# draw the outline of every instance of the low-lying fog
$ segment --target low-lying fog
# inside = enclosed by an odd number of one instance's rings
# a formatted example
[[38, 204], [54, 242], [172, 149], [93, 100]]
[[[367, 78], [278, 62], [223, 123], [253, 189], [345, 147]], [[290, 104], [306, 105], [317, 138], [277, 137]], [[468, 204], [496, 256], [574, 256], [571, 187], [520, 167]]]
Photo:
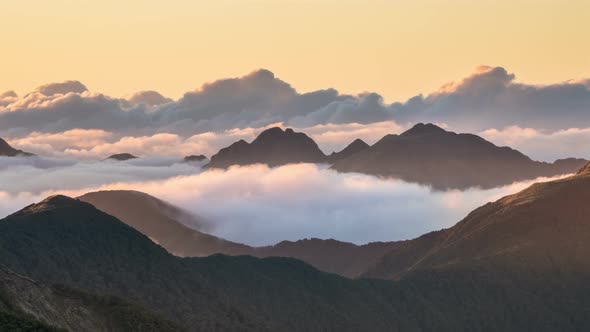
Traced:
[[359, 174], [340, 174], [327, 169], [326, 165], [302, 164], [271, 168], [261, 165], [218, 170], [202, 171], [198, 165], [179, 162], [179, 158], [146, 158], [123, 162], [96, 162], [37, 158], [0, 158], [0, 216], [3, 217], [49, 195], [59, 193], [75, 196], [91, 191], [107, 189], [127, 189], [143, 191], [204, 217], [211, 223], [210, 232], [223, 238], [252, 245], [269, 245], [285, 240], [295, 240], [312, 237], [329, 238], [361, 244], [373, 241], [387, 241], [413, 238], [426, 232], [451, 226], [475, 208], [487, 202], [518, 191], [538, 180], [523, 182], [488, 190], [473, 189], [462, 191], [433, 192], [427, 187], [392, 179], [386, 180]]

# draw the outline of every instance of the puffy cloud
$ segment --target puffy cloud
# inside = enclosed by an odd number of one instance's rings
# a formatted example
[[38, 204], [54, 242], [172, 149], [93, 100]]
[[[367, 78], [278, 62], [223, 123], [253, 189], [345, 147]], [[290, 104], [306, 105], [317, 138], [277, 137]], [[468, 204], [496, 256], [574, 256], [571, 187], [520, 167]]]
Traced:
[[[170, 133], [162, 133], [153, 135], [133, 136], [123, 136], [107, 131], [95, 129], [76, 129], [58, 133], [46, 133], [34, 132], [27, 136], [7, 139], [12, 146], [41, 156], [75, 158], [89, 160], [102, 159], [112, 154], [126, 152], [140, 157], [153, 156], [172, 156], [181, 157], [193, 154], [204, 154], [210, 157], [221, 149], [241, 139], [251, 141], [261, 132], [272, 126], [287, 127], [281, 123], [275, 123], [264, 127], [254, 128], [233, 129], [217, 132], [207, 132], [185, 137]], [[293, 128], [297, 131], [306, 133], [315, 140], [323, 151], [328, 154], [334, 151], [339, 151], [359, 137], [370, 144], [375, 142], [387, 134], [400, 133], [404, 128], [391, 121], [385, 121], [368, 124], [357, 124], [359, 123], [318, 125], [310, 127]]]
[[144, 191], [202, 216], [211, 222], [211, 232], [216, 235], [240, 242], [256, 245], [271, 244], [284, 240], [295, 240], [308, 237], [331, 238], [358, 243], [407, 239], [429, 231], [451, 226], [473, 209], [485, 203], [528, 186], [532, 182], [525, 182], [491, 190], [478, 190], [439, 192], [431, 192], [429, 188], [396, 180], [386, 180], [359, 174], [341, 174], [313, 164], [290, 165], [274, 168], [258, 165], [200, 172], [198, 168], [187, 164], [171, 163], [170, 159], [136, 160], [122, 163], [112, 162], [80, 162], [59, 166], [49, 164], [50, 168], [40, 168], [25, 164], [26, 158], [21, 158], [23, 164], [0, 170], [0, 217], [13, 212], [48, 195], [61, 193], [73, 196], [100, 189], [128, 189]]
[[167, 103], [172, 102], [172, 99], [165, 97], [159, 93], [155, 91], [141, 91], [134, 94], [128, 99], [131, 103], [136, 104], [145, 104], [151, 106], [155, 106]]
[[518, 83], [514, 75], [502, 68], [481, 66], [465, 78], [444, 85], [428, 95], [418, 95], [405, 102], [385, 104], [381, 96], [375, 93], [365, 93], [356, 96], [344, 95], [333, 89], [329, 89], [300, 93], [267, 70], [259, 70], [242, 77], [218, 80], [186, 93], [178, 100], [170, 101], [156, 92], [141, 92], [127, 100], [89, 92], [80, 82], [68, 82], [48, 85], [20, 98], [9, 94], [0, 101], [0, 136], [22, 137], [33, 132], [57, 133], [74, 129], [97, 129], [113, 132], [119, 136], [149, 136], [159, 133], [171, 133], [185, 138], [208, 132], [220, 132], [236, 128], [259, 128], [275, 123], [283, 123], [288, 126], [303, 128], [319, 125], [356, 123], [363, 124], [391, 121], [404, 125], [419, 122], [445, 123], [455, 131], [477, 132], [492, 128], [502, 128], [510, 126], [530, 127], [540, 130], [561, 130], [576, 127], [590, 127], [590, 80], [581, 80], [541, 86]]
[[80, 149], [90, 149], [99, 145], [106, 143], [108, 139], [112, 137], [112, 133], [102, 130], [95, 129], [91, 130], [78, 129], [74, 129], [59, 133], [46, 133], [34, 132], [27, 136], [21, 138], [17, 138], [9, 141], [11, 145], [20, 147], [26, 151], [34, 151], [33, 153], [37, 155], [52, 156], [58, 156], [63, 155], [65, 151]]
[[13, 91], [7, 91], [1, 94], [0, 95], [0, 111], [1, 111], [3, 107], [8, 105], [18, 100], [18, 95]]
[[383, 104], [383, 98], [379, 95], [374, 93], [370, 93], [355, 97], [349, 97], [344, 100], [334, 101], [327, 105], [303, 116], [299, 116], [288, 120], [288, 124], [292, 124], [296, 126], [310, 126], [316, 124], [333, 124], [356, 123], [371, 123], [384, 121], [393, 118], [389, 108]]
[[51, 83], [40, 86], [34, 92], [38, 92], [46, 96], [52, 96], [58, 94], [78, 93], [79, 94], [88, 91], [85, 85], [78, 81], [68, 81], [56, 83]]
[[590, 89], [585, 81], [572, 81], [556, 84], [539, 86], [516, 83], [514, 75], [499, 67], [479, 67], [474, 74], [465, 79], [444, 85], [440, 90], [426, 97], [418, 96], [403, 104], [392, 104], [395, 114], [394, 118], [399, 122], [444, 122], [457, 129], [464, 131], [479, 131], [491, 128], [501, 128], [514, 125], [523, 127], [527, 126], [539, 129], [556, 130], [571, 128], [585, 124], [590, 125]]
[[560, 158], [577, 157], [590, 159], [590, 128], [571, 128], [563, 130], [553, 131], [542, 131], [532, 128], [522, 128], [518, 126], [511, 126], [500, 130], [496, 129], [489, 129], [480, 133], [481, 136], [493, 142], [498, 145], [506, 145], [516, 149], [526, 154], [534, 159], [546, 161], [553, 161]]
[[443, 85], [438, 91], [434, 92], [431, 96], [436, 96], [455, 93], [472, 96], [476, 96], [482, 93], [488, 93], [500, 90], [504, 88], [515, 79], [515, 74], [509, 74], [505, 69], [501, 67], [480, 66], [476, 68], [474, 73], [463, 79], [455, 82], [450, 82]]

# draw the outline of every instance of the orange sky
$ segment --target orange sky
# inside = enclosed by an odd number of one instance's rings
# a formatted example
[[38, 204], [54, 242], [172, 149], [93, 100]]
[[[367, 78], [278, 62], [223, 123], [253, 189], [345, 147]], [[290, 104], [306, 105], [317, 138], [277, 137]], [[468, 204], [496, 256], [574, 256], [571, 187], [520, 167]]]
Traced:
[[178, 97], [185, 91], [199, 87], [202, 83], [224, 77], [241, 76], [257, 68], [267, 68], [302, 92], [331, 86], [348, 93], [375, 91], [385, 96], [388, 101], [402, 100], [421, 92], [430, 92], [445, 82], [465, 76], [480, 64], [503, 66], [517, 75], [517, 80], [535, 83], [550, 83], [590, 76], [590, 0], [446, 0], [401, 1], [357, 0], [245, 0], [241, 1], [155, 0], [19, 0], [0, 2], [0, 92], [13, 89], [22, 94], [43, 83], [73, 79], [80, 80], [92, 90], [116, 96], [128, 95], [138, 90], [153, 89], [171, 97]]

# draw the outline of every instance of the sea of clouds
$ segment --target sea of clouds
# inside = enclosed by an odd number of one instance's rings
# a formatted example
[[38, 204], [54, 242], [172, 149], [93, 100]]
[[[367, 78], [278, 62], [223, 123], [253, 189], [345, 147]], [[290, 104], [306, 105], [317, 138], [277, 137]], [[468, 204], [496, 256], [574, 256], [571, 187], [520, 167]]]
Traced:
[[182, 163], [176, 158], [160, 157], [134, 160], [126, 162], [109, 162], [62, 160], [46, 158], [0, 158], [0, 181], [0, 216], [4, 216], [53, 194], [64, 194], [75, 197], [91, 191], [113, 189], [125, 189], [142, 191], [169, 202], [204, 218], [209, 224], [207, 229], [213, 234], [227, 239], [252, 245], [274, 244], [283, 240], [296, 240], [304, 238], [331, 238], [360, 244], [375, 241], [389, 241], [413, 238], [427, 232], [451, 226], [460, 220], [476, 207], [523, 189], [535, 181], [542, 181], [546, 179], [522, 182], [489, 190], [471, 189], [464, 191], [433, 191], [427, 187], [392, 179], [385, 179], [359, 174], [342, 174], [329, 170], [326, 165], [300, 164], [272, 168], [262, 165], [203, 171], [199, 164]]

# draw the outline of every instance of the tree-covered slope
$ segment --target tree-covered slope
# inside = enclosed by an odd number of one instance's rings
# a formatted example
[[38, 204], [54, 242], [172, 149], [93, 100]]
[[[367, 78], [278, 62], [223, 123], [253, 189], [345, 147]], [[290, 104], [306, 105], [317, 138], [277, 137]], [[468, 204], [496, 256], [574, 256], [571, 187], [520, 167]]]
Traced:
[[361, 279], [353, 280], [321, 272], [298, 260], [283, 258], [232, 257], [219, 255], [203, 258], [179, 258], [171, 255], [137, 231], [86, 203], [62, 196], [56, 196], [29, 207], [0, 221], [0, 262], [17, 271], [47, 283], [57, 283], [91, 292], [121, 297], [145, 306], [193, 331], [496, 331], [524, 331], [584, 330], [590, 327], [586, 318], [590, 297], [585, 270], [569, 270], [563, 275], [559, 269], [547, 269], [541, 277], [525, 267], [515, 266], [471, 265], [449, 270], [425, 270], [398, 281]]

